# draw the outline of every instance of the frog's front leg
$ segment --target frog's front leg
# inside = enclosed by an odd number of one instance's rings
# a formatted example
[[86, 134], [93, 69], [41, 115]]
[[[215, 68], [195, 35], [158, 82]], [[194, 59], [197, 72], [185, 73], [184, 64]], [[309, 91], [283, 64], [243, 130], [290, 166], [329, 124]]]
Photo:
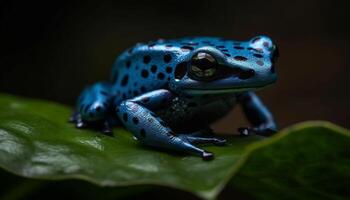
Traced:
[[174, 96], [169, 90], [160, 89], [142, 95], [129, 100], [122, 101], [116, 111], [117, 114], [128, 130], [130, 130], [137, 139], [144, 144], [151, 146], [175, 150], [195, 154], [201, 156], [203, 159], [208, 160], [213, 158], [213, 154], [197, 147], [191, 144], [191, 142], [180, 137], [175, 136], [171, 129], [167, 127], [164, 121], [155, 115], [154, 111], [169, 104], [174, 97]]
[[239, 128], [238, 131], [239, 131], [241, 135], [246, 136], [244, 135], [254, 134], [267, 136], [271, 135], [276, 132], [276, 125], [275, 123], [272, 115], [266, 107], [261, 101], [255, 93], [251, 92], [246, 92], [238, 96], [238, 99], [242, 106], [244, 112], [247, 118], [251, 123], [254, 127], [247, 127]]
[[111, 132], [111, 129], [107, 120], [107, 112], [111, 109], [112, 95], [112, 85], [108, 83], [104, 83], [100, 82], [86, 88], [81, 94], [78, 100], [77, 105], [77, 111], [73, 115], [69, 121], [76, 123], [76, 128], [83, 128], [89, 125], [97, 126], [101, 127], [103, 132]]

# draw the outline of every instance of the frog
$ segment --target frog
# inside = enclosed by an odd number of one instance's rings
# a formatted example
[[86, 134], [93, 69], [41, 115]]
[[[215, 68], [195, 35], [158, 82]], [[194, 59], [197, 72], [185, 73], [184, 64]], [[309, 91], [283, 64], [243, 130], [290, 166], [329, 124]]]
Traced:
[[215, 157], [213, 153], [204, 149], [205, 145], [213, 145], [222, 146], [226, 144], [226, 138], [216, 136], [209, 125], [222, 118], [237, 105], [241, 106], [244, 113], [251, 126], [238, 128], [238, 133], [242, 136], [256, 135], [265, 136], [273, 135], [277, 130], [277, 126], [271, 113], [254, 91], [276, 83], [277, 77], [275, 66], [278, 55], [277, 45], [267, 35], [259, 35], [247, 40], [231, 40], [218, 37], [186, 37], [178, 39], [159, 39], [144, 43], [139, 43], [121, 53], [113, 63], [110, 80], [95, 83], [85, 88], [80, 95], [77, 102], [76, 110], [70, 118], [77, 128], [96, 128], [105, 133], [111, 133], [113, 126], [123, 126], [133, 134], [134, 139], [149, 147], [199, 156], [204, 160], [211, 160]]

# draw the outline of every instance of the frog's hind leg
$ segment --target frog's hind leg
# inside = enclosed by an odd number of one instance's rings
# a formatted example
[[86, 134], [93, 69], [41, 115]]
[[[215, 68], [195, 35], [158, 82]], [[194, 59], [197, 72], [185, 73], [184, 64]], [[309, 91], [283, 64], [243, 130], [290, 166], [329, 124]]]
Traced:
[[95, 126], [101, 127], [103, 132], [111, 132], [110, 124], [107, 119], [112, 106], [112, 101], [113, 97], [112, 93], [112, 85], [108, 83], [100, 82], [88, 87], [83, 91], [78, 100], [77, 105], [77, 110], [70, 119], [70, 121], [75, 123], [77, 128], [84, 128], [90, 125]]
[[116, 110], [117, 114], [127, 129], [129, 129], [139, 141], [146, 145], [190, 153], [201, 156], [205, 160], [209, 160], [213, 158], [213, 154], [197, 147], [190, 143], [189, 141], [175, 135], [170, 128], [166, 126], [165, 122], [157, 116], [155, 114], [152, 110], [156, 110], [160, 107], [168, 105], [175, 96], [168, 90], [160, 89], [142, 95], [129, 100], [123, 101], [121, 103]]
[[177, 136], [181, 138], [186, 141], [187, 141], [192, 144], [210, 144], [220, 146], [222, 146], [226, 144], [226, 140], [225, 139], [209, 136], [211, 137], [205, 136], [200, 136], [189, 134], [180, 134]]

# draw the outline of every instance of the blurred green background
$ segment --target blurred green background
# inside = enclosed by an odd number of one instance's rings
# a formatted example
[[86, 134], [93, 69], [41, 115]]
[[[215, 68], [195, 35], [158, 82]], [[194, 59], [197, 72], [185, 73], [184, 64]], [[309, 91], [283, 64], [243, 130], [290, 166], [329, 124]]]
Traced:
[[[218, 36], [238, 40], [245, 40], [259, 34], [265, 34], [273, 38], [280, 48], [280, 56], [277, 67], [279, 78], [277, 84], [258, 92], [274, 114], [277, 121], [281, 127], [309, 119], [321, 119], [328, 120], [349, 128], [350, 124], [349, 103], [350, 99], [349, 88], [350, 62], [349, 55], [350, 51], [349, 6], [345, 1], [324, 0], [268, 1], [194, 1], [173, 0], [165, 1], [139, 1], [133, 0], [121, 1], [12, 1], [1, 0], [0, 33], [0, 92], [52, 100], [67, 104], [74, 105], [77, 96], [84, 86], [99, 80], [108, 79], [112, 63], [118, 54], [135, 43], [161, 38], [174, 38], [186, 36]], [[219, 132], [235, 132], [235, 128], [247, 123], [237, 108], [224, 119], [214, 125]]]

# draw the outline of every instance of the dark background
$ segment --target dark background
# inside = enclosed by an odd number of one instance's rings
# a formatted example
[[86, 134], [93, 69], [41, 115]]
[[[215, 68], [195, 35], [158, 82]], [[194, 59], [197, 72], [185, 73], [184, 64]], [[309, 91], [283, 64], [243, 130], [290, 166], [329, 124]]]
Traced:
[[[218, 36], [236, 40], [245, 40], [259, 34], [267, 34], [279, 45], [280, 53], [277, 68], [279, 79], [276, 85], [257, 92], [274, 114], [281, 128], [294, 123], [306, 120], [328, 120], [349, 128], [350, 124], [349, 103], [350, 66], [349, 23], [350, 16], [349, 7], [345, 1], [327, 1], [305, 0], [291, 1], [202, 1], [137, 1], [133, 0], [108, 2], [104, 1], [47, 1], [43, 2], [21, 1], [4, 1], [0, 3], [1, 11], [0, 26], [0, 91], [24, 96], [47, 99], [73, 105], [77, 96], [84, 86], [99, 80], [108, 79], [112, 63], [117, 55], [135, 43], [161, 38], [174, 38], [186, 36]], [[219, 131], [235, 133], [235, 127], [244, 125], [246, 121], [237, 109], [215, 126]]]

